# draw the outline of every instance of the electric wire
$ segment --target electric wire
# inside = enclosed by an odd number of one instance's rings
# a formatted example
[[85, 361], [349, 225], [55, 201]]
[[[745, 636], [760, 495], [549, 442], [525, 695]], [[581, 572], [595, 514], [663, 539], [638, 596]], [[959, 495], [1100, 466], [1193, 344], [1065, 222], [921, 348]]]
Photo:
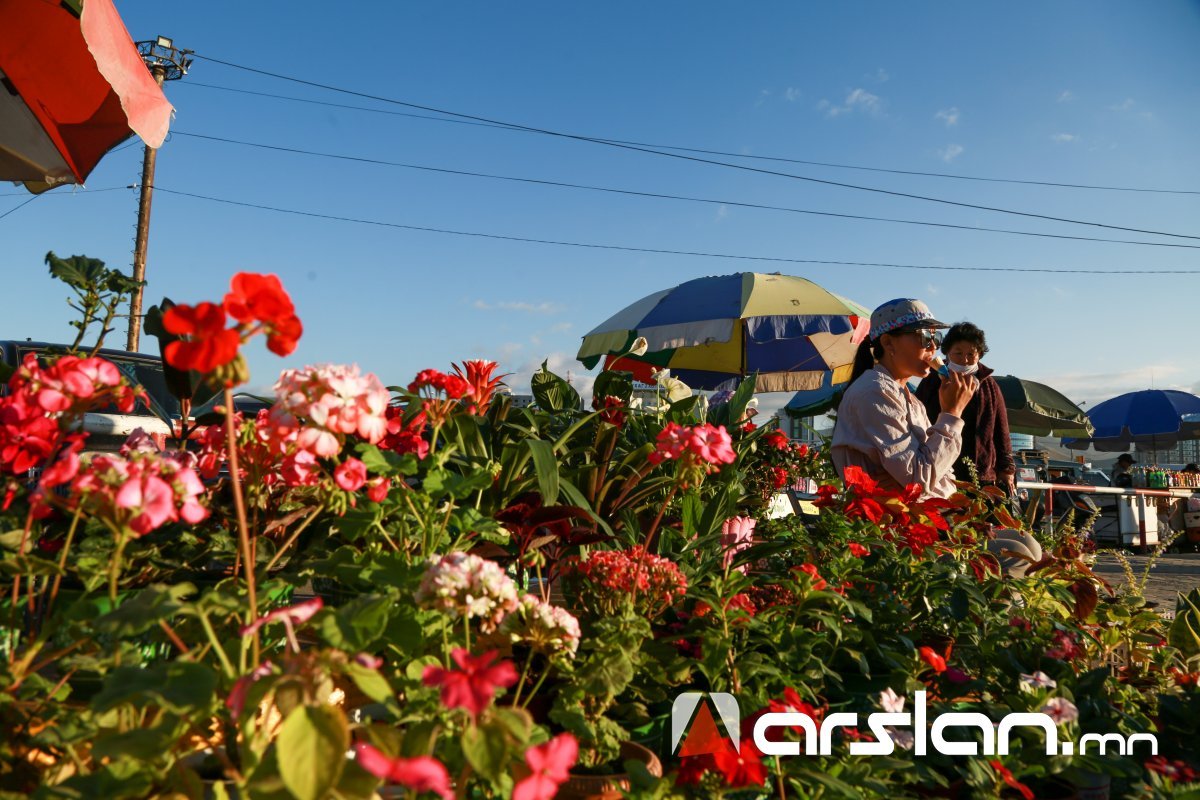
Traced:
[[760, 256], [568, 241], [405, 224], [313, 212], [255, 203], [172, 189], [155, 185], [156, 192], [235, 206], [319, 219], [397, 229], [466, 237], [588, 249], [700, 257], [704, 258], [779, 263], [874, 267], [897, 269], [976, 272], [1034, 273], [1105, 275], [1200, 275], [1200, 270], [1178, 269], [1132, 269], [1098, 270], [1036, 267], [979, 267], [909, 264]]
[[176, 130], [173, 135], [286, 153], [428, 172], [461, 176], [642, 197], [718, 205], [856, 220], [944, 228], [960, 230], [1090, 242], [1192, 249], [1200, 249], [1200, 245], [1171, 242], [1154, 242], [1070, 235], [948, 223], [843, 213], [665, 193], [661, 193], [506, 175], [423, 165], [302, 149]]
[[[593, 137], [598, 141], [644, 147], [754, 160], [900, 175], [992, 183], [1037, 186], [1085, 190], [1195, 196], [1200, 194], [1200, 190], [1171, 189], [1075, 183], [972, 175], [868, 166], [779, 156], [759, 155], [677, 145], [650, 143], [606, 137]], [[230, 87], [189, 80], [180, 85], [211, 89], [301, 103], [445, 123], [492, 128], [528, 133], [533, 132], [503, 124], [479, 122], [333, 102]]]
[[552, 137], [598, 144], [615, 148], [744, 171], [896, 197], [1056, 222], [1167, 237], [1200, 240], [1200, 235], [1178, 233], [1110, 224], [946, 199], [932, 196], [860, 185], [721, 161], [646, 147], [624, 144], [586, 136], [488, 118], [395, 99], [321, 83], [235, 63], [196, 53], [195, 57], [232, 68], [303, 85], [458, 118], [494, 124], [541, 134]]

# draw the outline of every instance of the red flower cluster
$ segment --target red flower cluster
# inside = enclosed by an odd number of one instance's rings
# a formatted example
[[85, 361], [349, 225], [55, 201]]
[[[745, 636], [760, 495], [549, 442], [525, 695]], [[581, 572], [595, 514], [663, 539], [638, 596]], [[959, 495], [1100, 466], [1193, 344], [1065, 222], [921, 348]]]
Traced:
[[576, 580], [583, 584], [580, 596], [588, 597], [592, 606], [600, 613], [611, 615], [630, 604], [647, 618], [654, 619], [671, 607], [687, 591], [687, 580], [676, 564], [668, 559], [648, 554], [642, 547], [638, 546], [624, 551], [603, 550], [591, 552], [585, 559], [572, 555], [563, 561], [562, 575], [569, 580]]
[[390, 406], [386, 409], [387, 433], [378, 445], [383, 449], [390, 450], [401, 454], [414, 453], [418, 459], [424, 459], [428, 454], [430, 446], [424, 435], [427, 425], [427, 418], [423, 409], [410, 416], [406, 408], [395, 406]]
[[[280, 356], [290, 355], [295, 349], [303, 328], [292, 303], [277, 276], [252, 273], [239, 273], [233, 277], [230, 290], [221, 304], [202, 302], [195, 305], [175, 305], [163, 315], [163, 325], [167, 332], [184, 338], [167, 344], [164, 353], [167, 363], [180, 370], [190, 370], [205, 374], [221, 371], [236, 361], [240, 345], [257, 333], [266, 333], [268, 349]], [[237, 382], [237, 369], [220, 375], [226, 386]], [[227, 317], [232, 317], [236, 323], [235, 327], [226, 328]]]
[[657, 465], [666, 460], [673, 460], [678, 463], [676, 478], [682, 488], [701, 483], [705, 475], [715, 472], [724, 464], [732, 464], [738, 456], [733, 449], [731, 436], [724, 426], [705, 424], [689, 427], [669, 422], [657, 436], [655, 450], [648, 455], [648, 462]]
[[945, 659], [931, 648], [927, 646], [922, 646], [918, 648], [918, 655], [934, 672], [940, 674], [947, 671], [947, 667]]
[[949, 531], [949, 524], [941, 513], [950, 506], [950, 502], [940, 498], [920, 499], [923, 490], [919, 484], [910, 484], [902, 491], [890, 491], [882, 487], [859, 467], [849, 466], [844, 473], [845, 491], [839, 496], [836, 487], [829, 485], [818, 487], [818, 499], [813, 503], [822, 508], [841, 505], [846, 517], [866, 519], [883, 527], [887, 537], [897, 540], [900, 546], [920, 555], [939, 541], [941, 531]]
[[449, 375], [433, 369], [421, 370], [407, 388], [409, 392], [420, 397], [421, 412], [435, 428], [441, 427], [464, 398], [469, 398], [471, 387], [466, 380], [458, 375]]
[[35, 354], [29, 353], [9, 381], [9, 393], [0, 399], [0, 470], [13, 474], [20, 474], [40, 465], [68, 441], [78, 441], [80, 437], [69, 435], [60, 422], [62, 418], [112, 403], [125, 413], [131, 411], [142, 392], [125, 381], [115, 365], [99, 357], [81, 358], [69, 355], [61, 357], [47, 367], [40, 366]]

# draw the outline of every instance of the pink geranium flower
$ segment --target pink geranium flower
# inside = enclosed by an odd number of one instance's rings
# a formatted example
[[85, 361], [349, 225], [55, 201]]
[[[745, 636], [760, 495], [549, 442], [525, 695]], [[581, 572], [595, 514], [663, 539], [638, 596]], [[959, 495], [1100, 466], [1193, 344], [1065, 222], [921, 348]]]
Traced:
[[736, 459], [736, 454], [732, 447], [732, 440], [727, 430], [722, 426], [714, 426], [710, 424], [705, 424], [693, 428], [689, 447], [704, 463], [715, 465], [733, 463]]
[[450, 656], [459, 669], [448, 669], [438, 666], [426, 666], [423, 675], [423, 681], [426, 686], [439, 686], [442, 703], [449, 708], [465, 708], [473, 717], [477, 717], [493, 700], [497, 690], [511, 686], [517, 681], [518, 675], [511, 661], [505, 661], [492, 665], [499, 655], [495, 650], [473, 657], [465, 648], [455, 648]]
[[252, 685], [260, 679], [269, 675], [274, 671], [274, 665], [269, 661], [265, 661], [251, 672], [237, 679], [225, 703], [226, 707], [230, 710], [235, 722], [241, 714], [244, 706], [247, 694]]
[[574, 736], [568, 733], [563, 733], [546, 743], [529, 748], [525, 753], [525, 762], [532, 774], [517, 783], [512, 794], [513, 800], [551, 800], [556, 794], [560, 785], [567, 780], [570, 768], [576, 763], [578, 752], [578, 745]]
[[169, 485], [159, 477], [152, 475], [143, 475], [122, 485], [115, 497], [115, 504], [117, 508], [130, 510], [135, 512], [129, 523], [132, 530], [139, 535], [143, 535], [159, 527], [170, 519], [175, 514], [174, 493]]
[[351, 492], [357, 491], [366, 483], [367, 475], [367, 469], [363, 462], [357, 458], [349, 457], [334, 470], [334, 481], [341, 489]]
[[451, 788], [450, 777], [445, 767], [437, 760], [428, 756], [390, 758], [369, 744], [361, 742], [355, 745], [356, 762], [366, 771], [387, 782], [400, 785], [417, 792], [432, 792], [447, 800], [453, 800], [455, 795]]

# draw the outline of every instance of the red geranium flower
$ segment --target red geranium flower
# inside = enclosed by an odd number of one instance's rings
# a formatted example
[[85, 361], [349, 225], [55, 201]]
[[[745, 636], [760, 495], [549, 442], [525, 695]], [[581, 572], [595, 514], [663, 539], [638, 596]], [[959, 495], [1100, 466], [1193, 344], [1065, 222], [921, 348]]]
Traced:
[[231, 291], [224, 297], [224, 306], [229, 315], [241, 323], [251, 323], [257, 321], [270, 325], [283, 322], [295, 316], [293, 303], [276, 275], [241, 272], [235, 275], [231, 282]]
[[817, 567], [810, 563], [805, 563], [793, 569], [806, 574], [812, 579], [812, 589], [817, 591], [824, 590], [828, 584], [819, 574]]
[[367, 477], [367, 469], [362, 461], [353, 457], [349, 457], [334, 470], [334, 482], [343, 490], [351, 492], [357, 491], [365, 484]]
[[856, 542], [850, 542], [848, 545], [848, 549], [852, 556], [859, 558], [865, 557], [870, 552], [868, 548]]
[[171, 334], [189, 337], [185, 340], [173, 341], [167, 344], [164, 353], [167, 362], [177, 369], [194, 371], [206, 374], [233, 361], [237, 357], [240, 338], [237, 330], [225, 328], [226, 313], [220, 305], [202, 301], [195, 306], [183, 305], [172, 306], [163, 316], [163, 327]]
[[459, 669], [452, 670], [432, 665], [425, 668], [422, 679], [426, 686], [439, 686], [442, 703], [449, 708], [465, 708], [473, 717], [477, 717], [492, 701], [498, 689], [508, 687], [517, 682], [518, 675], [511, 661], [505, 661], [492, 666], [498, 655], [495, 650], [473, 657], [465, 648], [455, 648], [450, 655]]

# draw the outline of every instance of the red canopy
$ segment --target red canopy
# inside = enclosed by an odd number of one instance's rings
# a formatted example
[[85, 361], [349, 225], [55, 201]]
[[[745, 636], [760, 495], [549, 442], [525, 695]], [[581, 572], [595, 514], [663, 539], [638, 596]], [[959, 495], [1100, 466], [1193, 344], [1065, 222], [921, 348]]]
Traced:
[[0, 0], [0, 82], [4, 91], [0, 91], [0, 180], [25, 181], [32, 191], [42, 191], [62, 183], [82, 183], [106, 152], [135, 133], [152, 147], [159, 147], [165, 138], [173, 108], [146, 67], [111, 0], [85, 0], [72, 3], [53, 0]]

